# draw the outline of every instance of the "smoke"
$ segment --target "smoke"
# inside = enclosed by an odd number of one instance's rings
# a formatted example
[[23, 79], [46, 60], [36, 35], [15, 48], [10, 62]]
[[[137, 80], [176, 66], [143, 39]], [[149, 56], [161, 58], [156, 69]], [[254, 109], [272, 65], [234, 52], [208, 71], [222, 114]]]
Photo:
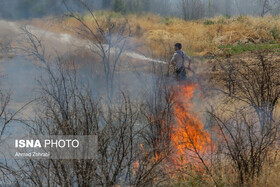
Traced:
[[[13, 58], [6, 58], [2, 59], [1, 69], [1, 73], [4, 77], [3, 81], [2, 88], [8, 91], [11, 90], [13, 94], [14, 108], [17, 108], [23, 103], [30, 101], [36, 97], [36, 81], [44, 77], [44, 73], [43, 64], [34, 60], [27, 56], [28, 54], [20, 49], [28, 47], [23, 38], [25, 37], [20, 28], [24, 26], [17, 22], [12, 22], [1, 20], [0, 23], [0, 28], [4, 28], [1, 33], [0, 37], [11, 39], [16, 47], [16, 56]], [[80, 53], [84, 53], [89, 49], [98, 52], [99, 49], [89, 41], [75, 37], [69, 34], [64, 34], [52, 32], [27, 24], [26, 29], [36, 36], [40, 40], [41, 40], [46, 50], [45, 52], [47, 57], [49, 57], [52, 62], [58, 54], [65, 61], [75, 61], [74, 66], [78, 67], [78, 75], [82, 82], [89, 84], [96, 94], [96, 96], [100, 96], [104, 90], [105, 81], [100, 77], [104, 76], [102, 72], [102, 67], [96, 63], [94, 56], [82, 57]], [[149, 90], [148, 87], [154, 87], [151, 85], [155, 84], [156, 76], [151, 74], [144, 74], [135, 70], [131, 66], [131, 71], [126, 72], [118, 71], [115, 77], [116, 91], [125, 90], [131, 93], [135, 96], [145, 87]], [[138, 53], [131, 51], [124, 51], [122, 55], [123, 62], [123, 66], [129, 66], [129, 61], [133, 60], [146, 66], [158, 64], [159, 65], [168, 63], [166, 62], [150, 58]], [[119, 49], [112, 49], [112, 54]], [[104, 48], [109, 47], [104, 44]], [[69, 64], [67, 65], [70, 67], [73, 65]]]

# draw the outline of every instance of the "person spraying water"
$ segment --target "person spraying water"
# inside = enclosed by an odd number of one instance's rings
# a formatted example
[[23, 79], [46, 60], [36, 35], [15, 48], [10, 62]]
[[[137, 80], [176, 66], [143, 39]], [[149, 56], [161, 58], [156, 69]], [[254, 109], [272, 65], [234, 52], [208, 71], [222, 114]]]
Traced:
[[[181, 50], [182, 48], [182, 44], [180, 43], [176, 43], [175, 46], [175, 52], [171, 60], [171, 64], [175, 67], [175, 74], [177, 81], [186, 80], [186, 69], [190, 70], [191, 71], [190, 65], [192, 61], [192, 60], [185, 52]], [[185, 60], [189, 61], [188, 62], [188, 64], [187, 69], [185, 65]]]

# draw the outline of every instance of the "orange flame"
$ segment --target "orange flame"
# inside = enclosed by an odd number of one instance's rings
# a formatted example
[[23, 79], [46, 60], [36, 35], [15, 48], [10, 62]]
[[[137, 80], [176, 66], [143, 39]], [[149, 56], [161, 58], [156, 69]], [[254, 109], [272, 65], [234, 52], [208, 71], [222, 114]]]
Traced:
[[186, 164], [190, 163], [202, 158], [206, 154], [210, 153], [213, 148], [210, 134], [204, 130], [203, 124], [201, 122], [195, 114], [193, 114], [191, 110], [193, 105], [191, 101], [193, 97], [197, 86], [195, 85], [182, 85], [176, 88], [176, 101], [174, 105], [175, 123], [172, 135], [171, 140], [175, 148], [174, 154], [171, 158], [174, 167], [182, 166], [186, 166]]
[[[207, 164], [207, 160], [206, 157], [211, 154], [214, 149], [213, 143], [211, 140], [211, 136], [208, 132], [204, 130], [204, 127], [197, 115], [194, 114], [192, 110], [193, 108], [192, 100], [197, 87], [196, 85], [181, 85], [175, 88], [175, 95], [174, 110], [175, 124], [170, 128], [163, 128], [163, 132], [168, 131], [171, 136], [169, 140], [171, 140], [171, 146], [175, 148], [172, 154], [168, 156], [168, 158], [165, 163], [165, 168], [172, 178], [175, 170], [175, 172], [184, 170], [187, 166], [192, 165], [195, 161], [195, 168], [193, 168], [199, 175], [203, 175], [205, 171], [201, 165], [197, 164], [199, 160], [204, 159], [204, 164]], [[150, 160], [152, 164], [165, 158], [164, 153], [155, 153], [154, 157]], [[133, 164], [133, 173], [135, 174], [140, 165], [139, 160]], [[144, 154], [148, 154], [145, 150], [142, 144], [139, 144]], [[153, 122], [157, 119], [153, 116], [149, 119]], [[166, 123], [163, 119], [161, 123]]]

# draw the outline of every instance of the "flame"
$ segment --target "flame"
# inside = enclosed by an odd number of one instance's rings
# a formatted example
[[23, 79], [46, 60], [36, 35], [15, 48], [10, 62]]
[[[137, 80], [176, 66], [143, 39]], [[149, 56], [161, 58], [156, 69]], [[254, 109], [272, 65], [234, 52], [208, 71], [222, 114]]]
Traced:
[[[150, 163], [155, 163], [159, 161], [164, 160], [164, 169], [169, 173], [170, 177], [174, 177], [177, 171], [183, 173], [186, 168], [191, 165], [191, 168], [194, 164], [196, 166], [191, 169], [196, 171], [197, 174], [202, 176], [205, 172], [205, 168], [201, 163], [203, 158], [203, 164], [207, 164], [207, 156], [211, 154], [214, 150], [214, 145], [211, 140], [211, 136], [208, 132], [204, 130], [204, 127], [198, 116], [192, 112], [193, 107], [192, 100], [197, 87], [197, 85], [181, 85], [174, 88], [175, 93], [174, 112], [175, 124], [172, 125], [172, 128], [163, 128], [163, 132], [159, 132], [163, 134], [167, 130], [170, 134], [171, 147], [175, 148], [165, 161], [165, 159], [165, 152], [155, 152], [152, 158], [149, 158]], [[136, 161], [133, 165], [133, 173], [135, 174], [140, 166], [140, 162]], [[144, 148], [144, 147], [141, 143], [140, 146], [144, 154], [145, 155], [149, 156], [148, 152]], [[151, 116], [150, 121], [155, 123], [157, 119], [155, 116]], [[159, 121], [164, 124], [163, 126], [165, 127], [166, 122], [163, 120]], [[162, 136], [161, 134], [157, 134], [158, 136]], [[180, 173], [180, 177], [186, 177], [182, 176]]]
[[172, 135], [171, 136], [171, 141], [175, 149], [171, 157], [172, 162], [175, 167], [185, 166], [190, 163], [194, 163], [194, 161], [201, 161], [205, 155], [209, 154], [213, 148], [213, 144], [211, 140], [211, 135], [205, 131], [203, 125], [196, 114], [191, 111], [193, 106], [192, 101], [193, 96], [195, 91], [197, 87], [196, 85], [181, 85], [176, 88], [176, 100], [174, 105], [175, 123]]

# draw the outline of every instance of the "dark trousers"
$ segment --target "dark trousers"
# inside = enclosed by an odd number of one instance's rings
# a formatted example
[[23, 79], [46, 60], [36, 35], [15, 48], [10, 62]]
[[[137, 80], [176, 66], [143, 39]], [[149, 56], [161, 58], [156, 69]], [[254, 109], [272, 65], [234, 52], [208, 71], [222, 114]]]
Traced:
[[185, 67], [182, 67], [178, 70], [176, 70], [176, 78], [178, 81], [185, 80], [186, 80], [186, 71]]

